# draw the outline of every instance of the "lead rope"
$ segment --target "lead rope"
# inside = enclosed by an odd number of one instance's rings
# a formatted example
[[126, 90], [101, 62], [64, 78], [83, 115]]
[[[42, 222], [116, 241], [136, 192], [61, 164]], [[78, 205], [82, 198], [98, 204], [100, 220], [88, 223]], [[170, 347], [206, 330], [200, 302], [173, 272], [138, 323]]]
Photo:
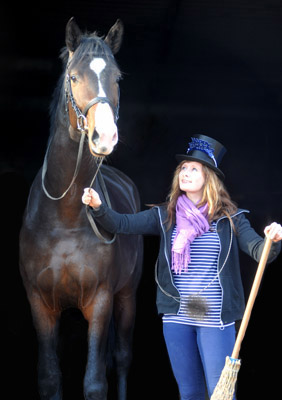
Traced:
[[77, 158], [76, 165], [73, 177], [68, 187], [62, 195], [58, 197], [54, 197], [49, 194], [46, 188], [44, 183], [46, 174], [47, 172], [47, 160], [51, 143], [51, 141], [50, 141], [45, 154], [44, 161], [42, 169], [42, 187], [47, 197], [52, 200], [59, 200], [63, 198], [68, 192], [73, 184], [78, 174], [80, 168], [82, 157], [83, 148], [85, 136], [85, 132], [82, 132], [81, 135], [78, 152]]

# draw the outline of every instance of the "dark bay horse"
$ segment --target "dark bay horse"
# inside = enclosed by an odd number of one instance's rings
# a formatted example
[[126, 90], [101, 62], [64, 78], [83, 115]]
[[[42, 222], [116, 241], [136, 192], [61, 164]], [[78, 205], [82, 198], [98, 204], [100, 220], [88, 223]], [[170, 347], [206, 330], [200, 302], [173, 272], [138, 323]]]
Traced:
[[84, 395], [86, 399], [105, 400], [107, 396], [106, 351], [110, 325], [115, 327], [115, 345], [113, 354], [117, 368], [118, 400], [125, 400], [127, 374], [131, 359], [131, 343], [135, 314], [135, 296], [141, 273], [142, 259], [142, 239], [138, 236], [119, 235], [113, 238], [94, 224], [95, 235], [81, 198], [84, 188], [92, 184], [105, 200], [110, 202], [112, 208], [121, 212], [134, 213], [140, 209], [138, 193], [132, 181], [120, 171], [103, 165], [98, 173], [101, 159], [112, 152], [118, 140], [117, 122], [119, 101], [119, 84], [120, 72], [113, 55], [119, 50], [123, 29], [121, 22], [117, 21], [104, 39], [94, 34], [82, 34], [73, 18], [66, 26], [66, 47], [63, 51], [64, 71], [55, 90], [51, 109], [51, 129], [44, 165], [32, 184], [20, 236], [20, 270], [31, 308], [34, 324], [38, 338], [39, 357], [38, 366], [38, 382], [41, 399], [58, 400], [62, 398], [61, 375], [56, 349], [59, 322], [61, 314], [66, 308], [78, 308], [88, 323], [88, 355], [84, 381]]

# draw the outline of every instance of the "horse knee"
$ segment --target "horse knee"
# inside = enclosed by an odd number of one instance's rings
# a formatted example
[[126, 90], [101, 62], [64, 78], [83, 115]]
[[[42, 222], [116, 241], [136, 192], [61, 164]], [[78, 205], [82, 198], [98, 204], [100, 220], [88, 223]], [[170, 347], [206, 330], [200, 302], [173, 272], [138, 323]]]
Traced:
[[85, 400], [106, 400], [107, 398], [107, 384], [105, 383], [84, 382], [84, 392]]
[[115, 358], [118, 371], [119, 370], [127, 370], [129, 367], [131, 363], [132, 359], [132, 353], [130, 349], [131, 348], [126, 347], [126, 348], [117, 349], [115, 352]]

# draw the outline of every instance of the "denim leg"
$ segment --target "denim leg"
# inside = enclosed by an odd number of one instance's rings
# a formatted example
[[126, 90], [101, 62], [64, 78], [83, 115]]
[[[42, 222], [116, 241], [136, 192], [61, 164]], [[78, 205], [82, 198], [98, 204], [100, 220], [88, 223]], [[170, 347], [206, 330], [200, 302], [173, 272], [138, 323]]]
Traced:
[[209, 396], [211, 396], [223, 370], [225, 363], [226, 356], [231, 356], [235, 342], [235, 325], [232, 325], [223, 329], [199, 327], [197, 336], [198, 346], [204, 370], [206, 381]]
[[181, 398], [181, 400], [205, 400], [205, 386], [204, 375], [200, 356], [197, 344], [197, 333], [195, 327], [187, 325], [172, 323], [163, 323], [163, 332], [173, 372], [178, 385]]

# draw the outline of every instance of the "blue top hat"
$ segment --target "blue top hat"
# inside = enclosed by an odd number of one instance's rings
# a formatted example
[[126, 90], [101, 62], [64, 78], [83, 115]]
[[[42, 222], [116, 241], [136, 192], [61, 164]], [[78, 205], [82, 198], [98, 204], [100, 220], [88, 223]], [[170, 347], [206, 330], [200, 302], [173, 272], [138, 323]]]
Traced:
[[204, 135], [197, 134], [192, 137], [187, 150], [186, 154], [182, 155], [178, 154], [176, 155], [176, 159], [180, 162], [185, 160], [190, 161], [196, 161], [201, 163], [207, 166], [213, 170], [222, 179], [224, 179], [224, 175], [222, 171], [218, 167], [226, 151], [225, 147], [221, 143], [214, 139]]

